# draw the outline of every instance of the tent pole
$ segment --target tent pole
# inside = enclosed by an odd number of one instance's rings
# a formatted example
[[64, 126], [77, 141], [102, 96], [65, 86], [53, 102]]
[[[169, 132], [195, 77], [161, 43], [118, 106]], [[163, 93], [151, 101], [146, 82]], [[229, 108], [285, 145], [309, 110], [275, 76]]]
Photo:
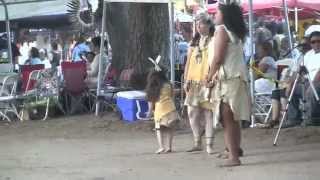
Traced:
[[[287, 31], [289, 42], [289, 46], [291, 51], [293, 48], [293, 43], [291, 34], [290, 25], [288, 14], [288, 8], [286, 0], [282, 0], [283, 2], [284, 9], [285, 21], [287, 27]], [[291, 56], [292, 58], [292, 53], [290, 54]]]
[[[4, 0], [0, 0], [2, 3], [4, 7], [5, 13], [6, 25], [7, 39], [8, 53], [9, 59], [12, 65], [14, 66], [14, 64], [12, 54], [11, 40], [10, 25], [9, 17], [8, 12], [7, 5], [5, 1]], [[15, 67], [12, 68], [15, 69]]]
[[[253, 4], [252, 0], [249, 0], [249, 28], [250, 46], [250, 65], [253, 65], [254, 63], [254, 55], [255, 51], [254, 46], [253, 28]], [[254, 86], [254, 73], [252, 68], [251, 67], [249, 71], [250, 79], [250, 86], [251, 104], [251, 127], [253, 128], [255, 125], [255, 115], [254, 117], [255, 103]]]
[[174, 50], [174, 17], [174, 6], [173, 2], [169, 1], [168, 5], [169, 15], [169, 22], [170, 40], [170, 72], [170, 80], [173, 84], [175, 80], [175, 67]]
[[104, 43], [105, 33], [106, 19], [105, 21], [106, 15], [106, 3], [107, 2], [103, 1], [103, 11], [102, 20], [101, 37], [100, 47], [99, 64], [98, 78], [97, 83], [97, 90], [96, 109], [95, 114], [97, 117], [99, 113], [100, 103], [99, 99], [101, 87], [101, 79], [103, 68], [103, 63], [105, 63], [106, 62], [102, 62], [104, 53]]
[[298, 9], [296, 6], [294, 10], [295, 10], [295, 32], [298, 33]]

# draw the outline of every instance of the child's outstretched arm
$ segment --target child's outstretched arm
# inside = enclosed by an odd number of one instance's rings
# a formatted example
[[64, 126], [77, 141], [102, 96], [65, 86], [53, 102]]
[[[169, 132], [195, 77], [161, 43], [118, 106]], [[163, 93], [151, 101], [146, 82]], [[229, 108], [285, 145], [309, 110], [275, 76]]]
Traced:
[[150, 118], [151, 118], [153, 114], [154, 108], [155, 107], [153, 102], [148, 102], [148, 108], [147, 117]]

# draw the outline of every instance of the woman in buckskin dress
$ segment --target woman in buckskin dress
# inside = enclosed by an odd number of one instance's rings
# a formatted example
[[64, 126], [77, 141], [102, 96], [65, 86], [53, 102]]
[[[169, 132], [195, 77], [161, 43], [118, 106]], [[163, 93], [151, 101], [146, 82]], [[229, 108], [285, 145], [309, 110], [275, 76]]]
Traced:
[[219, 3], [219, 7], [215, 17], [215, 22], [216, 28], [213, 45], [214, 51], [214, 55], [207, 79], [207, 86], [212, 89], [209, 97], [210, 101], [213, 105], [214, 119], [214, 127], [221, 123], [224, 129], [224, 138], [227, 149], [227, 162], [222, 166], [237, 166], [241, 164], [239, 157], [240, 143], [241, 139], [240, 124], [240, 120], [250, 120], [250, 100], [248, 90], [248, 85], [247, 68], [244, 63], [243, 58], [243, 49], [242, 47], [246, 32], [246, 28], [243, 18], [241, 9], [238, 4], [228, 1]]
[[[213, 132], [212, 116], [211, 105], [206, 97], [209, 91], [209, 90], [205, 85], [205, 77], [207, 76], [210, 62], [208, 56], [210, 56], [208, 50], [213, 38], [214, 28], [213, 22], [208, 14], [202, 13], [197, 16], [196, 21], [197, 33], [191, 43], [188, 54], [188, 58], [185, 70], [184, 77], [185, 82], [184, 87], [186, 94], [185, 104], [188, 109], [188, 115], [190, 123], [191, 128], [193, 133], [194, 143], [193, 147], [186, 152], [202, 151], [201, 138], [205, 132], [206, 140], [206, 149], [207, 153], [212, 154], [213, 150], [212, 148], [214, 135]], [[203, 120], [205, 124], [205, 130], [201, 126]]]

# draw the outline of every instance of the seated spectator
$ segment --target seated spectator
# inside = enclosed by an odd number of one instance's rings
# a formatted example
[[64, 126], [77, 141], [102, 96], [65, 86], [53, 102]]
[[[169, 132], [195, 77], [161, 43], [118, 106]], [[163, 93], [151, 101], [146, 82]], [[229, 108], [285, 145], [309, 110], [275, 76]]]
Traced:
[[48, 58], [46, 49], [40, 49], [39, 54], [40, 59], [45, 66], [45, 69], [50, 69], [51, 67], [51, 66], [50, 62]]
[[34, 47], [32, 47], [29, 53], [29, 59], [24, 63], [27, 65], [32, 65], [43, 64], [43, 63], [40, 58], [40, 54], [38, 49]]
[[284, 39], [283, 37], [280, 43], [280, 46], [279, 59], [283, 59], [288, 58], [298, 59], [301, 54], [299, 50], [295, 48], [295, 49], [290, 50], [289, 38], [288, 37], [284, 37]]
[[[305, 77], [304, 79], [306, 83], [305, 87], [300, 80], [296, 88], [295, 88], [291, 102], [289, 105], [288, 114], [288, 119], [289, 120], [285, 121], [284, 127], [291, 127], [302, 124], [305, 125], [319, 125], [320, 123], [319, 119], [319, 114], [317, 114], [317, 108], [319, 108], [318, 104], [316, 101], [314, 94], [308, 81]], [[295, 69], [304, 69], [309, 72], [310, 78], [319, 96], [320, 90], [320, 31], [315, 31], [309, 36], [310, 44], [312, 49], [305, 54], [304, 59], [304, 66], [300, 66], [300, 68]], [[306, 119], [302, 119], [302, 112], [300, 108], [300, 100], [302, 97], [303, 88], [306, 89], [306, 108], [305, 106], [306, 114]], [[292, 87], [294, 78], [297, 76], [294, 74], [291, 81], [291, 86], [289, 89]]]
[[80, 36], [77, 41], [77, 42], [74, 47], [72, 51], [72, 58], [71, 56], [72, 61], [76, 62], [77, 61], [81, 61], [83, 60], [82, 57], [83, 56], [88, 52], [90, 52], [90, 49], [86, 42], [84, 37], [82, 36]]
[[49, 58], [52, 68], [54, 69], [58, 66], [60, 65], [61, 57], [61, 52], [58, 51], [58, 44], [56, 42], [52, 42], [51, 44], [52, 50], [50, 54], [50, 58]]
[[273, 49], [272, 48], [272, 44], [267, 41], [257, 45], [257, 55], [260, 60], [259, 59], [258, 67], [259, 71], [263, 73], [263, 75], [259, 77], [258, 75], [258, 79], [255, 82], [255, 88], [256, 92], [261, 93], [271, 93], [271, 92], [275, 87], [274, 79], [275, 81], [277, 77], [277, 69], [275, 61], [272, 54]]
[[[92, 51], [96, 54], [93, 60], [90, 64], [87, 69], [87, 77], [86, 82], [89, 88], [96, 88], [98, 79], [99, 68], [100, 50], [100, 46], [101, 38], [99, 37], [94, 37], [91, 42], [92, 46]], [[104, 71], [101, 73], [101, 77], [104, 77], [105, 75], [105, 67], [107, 67], [110, 62], [109, 61], [105, 52], [102, 52], [102, 66], [104, 67], [100, 68]], [[105, 41], [105, 47], [107, 47], [107, 43]], [[101, 83], [103, 83], [102, 81]]]

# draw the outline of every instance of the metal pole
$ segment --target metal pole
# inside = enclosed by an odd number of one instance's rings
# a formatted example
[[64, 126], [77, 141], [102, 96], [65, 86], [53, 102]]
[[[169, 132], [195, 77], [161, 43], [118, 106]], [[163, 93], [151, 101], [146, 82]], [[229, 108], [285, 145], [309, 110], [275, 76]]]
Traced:
[[[249, 28], [250, 46], [250, 56], [251, 54], [250, 61], [250, 65], [253, 65], [254, 63], [254, 56], [255, 50], [254, 45], [253, 28], [253, 4], [252, 0], [249, 0]], [[250, 79], [251, 104], [251, 127], [254, 127], [255, 123], [255, 118], [254, 114], [255, 106], [254, 86], [254, 73], [252, 68], [251, 67], [249, 71]]]
[[174, 50], [174, 18], [174, 4], [171, 2], [168, 3], [169, 17], [169, 22], [170, 40], [170, 73], [170, 79], [172, 83], [175, 81], [175, 67]]
[[[287, 2], [286, 0], [282, 0], [283, 2], [284, 9], [285, 21], [287, 27], [287, 31], [289, 42], [290, 52], [293, 48], [293, 43], [291, 34], [290, 25], [288, 14], [288, 9]], [[290, 53], [290, 54], [292, 58], [292, 53]]]
[[105, 56], [104, 51], [104, 43], [105, 31], [106, 19], [105, 21], [106, 15], [106, 3], [107, 2], [103, 1], [103, 11], [102, 20], [101, 37], [100, 47], [99, 62], [98, 80], [97, 83], [97, 91], [96, 108], [95, 115], [98, 116], [99, 112], [100, 104], [99, 95], [100, 97], [101, 85], [101, 78], [103, 69], [103, 63], [106, 63], [101, 61], [105, 60], [103, 58], [104, 54]]
[[[13, 65], [14, 65], [13, 62], [12, 53], [11, 40], [10, 25], [9, 17], [8, 12], [7, 5], [4, 0], [0, 0], [2, 3], [4, 7], [5, 12], [6, 24], [7, 39], [8, 53], [9, 59], [12, 64]], [[15, 68], [14, 66], [13, 69]]]
[[294, 8], [295, 12], [295, 32], [298, 33], [298, 8], [296, 7]]

